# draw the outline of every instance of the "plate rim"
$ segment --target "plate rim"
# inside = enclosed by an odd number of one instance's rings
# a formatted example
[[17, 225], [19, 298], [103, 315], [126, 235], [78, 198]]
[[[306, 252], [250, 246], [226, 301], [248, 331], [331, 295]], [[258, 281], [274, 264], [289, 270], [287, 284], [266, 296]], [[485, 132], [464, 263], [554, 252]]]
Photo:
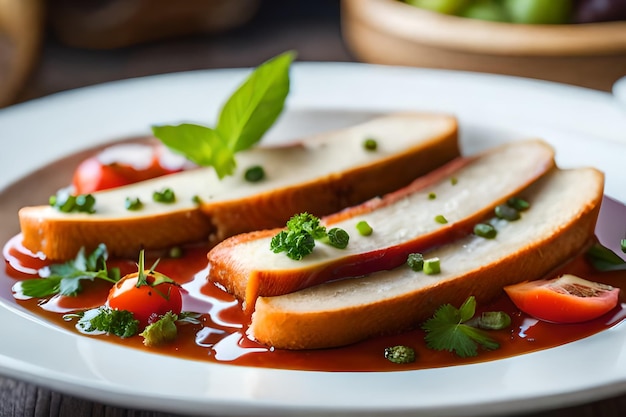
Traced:
[[[202, 414], [209, 405], [224, 416], [237, 413], [288, 415], [293, 412], [321, 415], [341, 413], [347, 415], [387, 412], [400, 415], [405, 414], [425, 416], [445, 412], [460, 416], [478, 412], [485, 415], [509, 411], [514, 404], [516, 411], [529, 411], [553, 407], [565, 399], [571, 404], [588, 401], [626, 391], [626, 377], [615, 373], [591, 385], [570, 387], [567, 391], [550, 391], [542, 395], [528, 391], [513, 396], [495, 398], [485, 403], [465, 396], [454, 403], [372, 403], [372, 398], [356, 404], [334, 399], [331, 404], [321, 405], [310, 402], [303, 406], [283, 400], [268, 392], [250, 392], [240, 396], [219, 397], [226, 394], [214, 387], [206, 397], [191, 397], [180, 394], [159, 398], [148, 392], [121, 392], [129, 387], [113, 384], [111, 375], [96, 377], [102, 368], [85, 374], [76, 371], [69, 376], [58, 369], [46, 368], [45, 363], [28, 363], [8, 350], [20, 347], [12, 344], [9, 349], [0, 347], [0, 373], [70, 394], [101, 401], [103, 393], [108, 395], [107, 401], [116, 405], [149, 408], [152, 404], [162, 411]], [[452, 71], [391, 67], [354, 63], [295, 63], [293, 70], [293, 89], [287, 109], [295, 111], [319, 108], [343, 109], [349, 101], [355, 111], [399, 110], [413, 101], [404, 99], [394, 103], [389, 97], [398, 94], [380, 90], [388, 85], [398, 87], [400, 81], [409, 82], [408, 90], [419, 91], [435, 81], [449, 83], [442, 89], [447, 92], [462, 85], [465, 92], [482, 92], [488, 97], [499, 97], [502, 89], [526, 96], [538, 97], [549, 100], [549, 105], [569, 100], [581, 105], [575, 107], [578, 112], [591, 108], [604, 113], [597, 116], [606, 122], [601, 131], [585, 129], [580, 135], [621, 147], [626, 143], [616, 130], [626, 125], [626, 115], [608, 93], [548, 82], [505, 76]], [[200, 79], [225, 96], [250, 69], [201, 70], [122, 80], [60, 93], [0, 110], [0, 131], [4, 125], [11, 134], [16, 134], [20, 124], [14, 122], [45, 114], [53, 106], [76, 108], [82, 101], [93, 102], [93, 97], [109, 97], [119, 93], [113, 104], [133, 96], [132, 92], [147, 95], [146, 88], [156, 86], [162, 94], [172, 93], [172, 88]], [[272, 370], [201, 363], [197, 365], [209, 374], [227, 375], [235, 374], [243, 378], [270, 380], [277, 378], [306, 385], [309, 379], [319, 382], [328, 374], [343, 382], [349, 382], [364, 373], [321, 373], [305, 371]], [[125, 131], [124, 136], [133, 135], [148, 125], [144, 122], [183, 113], [168, 113], [171, 107], [152, 106], [153, 114], [140, 113], [140, 120], [131, 120], [118, 129], [108, 128], [89, 135], [89, 146], [111, 139], [116, 132]], [[375, 103], [365, 101], [363, 92], [350, 96], [321, 97], [315, 89], [320, 80], [328, 83], [324, 90], [347, 91], [368, 80], [380, 81], [384, 86], [373, 89], [380, 95]], [[40, 325], [28, 317], [16, 317], [16, 313], [0, 302], [0, 323], [13, 333], [22, 328], [40, 331]], [[79, 353], [91, 349], [93, 344], [96, 350], [120, 351], [127, 353], [129, 349], [67, 333], [62, 339]], [[581, 349], [593, 347], [609, 337], [625, 344], [626, 325], [618, 325], [613, 329], [580, 341]], [[385, 382], [405, 381], [407, 376], [442, 374], [442, 370], [427, 370], [375, 374]], [[421, 99], [414, 102], [416, 107], [432, 111], [455, 110], [454, 101], [437, 96], [434, 102], [426, 103]], [[547, 123], [551, 128], [568, 133], [581, 128], [579, 124], [566, 124], [567, 118], [560, 117]], [[571, 355], [568, 345], [523, 356], [546, 356], [556, 361], [557, 354]], [[45, 156], [50, 162], [64, 155], [76, 142], [75, 138], [63, 143], [60, 149]], [[478, 367], [493, 373], [493, 363], [458, 366], [464, 376]], [[503, 121], [494, 121], [494, 127], [506, 127], [506, 123], [529, 119], [525, 112]], [[202, 109], [205, 114], [215, 115], [220, 102], [215, 100]], [[461, 115], [461, 127], [477, 113], [477, 109], [469, 109]], [[73, 135], [94, 119], [96, 115], [86, 115], [86, 122], [70, 127]], [[17, 179], [9, 175], [0, 181], [0, 190]], [[36, 141], [39, 131], [30, 126], [28, 141]], [[189, 367], [189, 361], [159, 356], [160, 360], [169, 363], [183, 361]], [[510, 367], [515, 357], [496, 361]], [[52, 132], [62, 133], [62, 123], [56, 122]], [[349, 400], [363, 399], [353, 393], [348, 395]], [[194, 96], [188, 107], [198, 102], [200, 97]], [[626, 357], [619, 368], [626, 371]], [[16, 321], [8, 325], [4, 322], [6, 318]], [[190, 118], [197, 118], [200, 113], [196, 111]], [[58, 333], [58, 328], [43, 333]], [[570, 104], [561, 112], [573, 109]], [[299, 378], [299, 374], [306, 374], [307, 378]], [[339, 388], [336, 381], [330, 387]], [[283, 389], [291, 389], [282, 382]], [[468, 106], [464, 100], [459, 106]], [[528, 399], [536, 401], [530, 405]], [[6, 173], [6, 166], [0, 173]]]

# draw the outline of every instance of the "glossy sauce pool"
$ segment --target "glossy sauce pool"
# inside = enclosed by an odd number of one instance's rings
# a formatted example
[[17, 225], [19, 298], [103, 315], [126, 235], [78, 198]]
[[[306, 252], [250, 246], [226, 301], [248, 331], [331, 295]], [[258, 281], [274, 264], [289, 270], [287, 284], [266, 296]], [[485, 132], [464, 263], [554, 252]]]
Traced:
[[[144, 348], [141, 336], [124, 339], [113, 336], [92, 336], [82, 335], [78, 337], [95, 337], [130, 347], [189, 359], [258, 367], [327, 371], [386, 371], [420, 369], [450, 366], [499, 359], [557, 346], [593, 335], [617, 324], [626, 317], [626, 272], [596, 272], [582, 255], [563, 266], [554, 274], [572, 273], [593, 281], [601, 282], [621, 288], [620, 303], [614, 310], [595, 320], [580, 324], [560, 325], [538, 321], [520, 313], [504, 294], [487, 305], [479, 305], [477, 314], [483, 311], [504, 311], [512, 317], [512, 326], [507, 330], [491, 331], [490, 335], [499, 342], [500, 348], [492, 351], [480, 350], [477, 357], [463, 359], [449, 352], [439, 352], [426, 348], [424, 334], [420, 329], [397, 335], [383, 336], [341, 348], [301, 351], [272, 350], [246, 337], [248, 318], [242, 311], [241, 304], [231, 296], [207, 281], [206, 246], [190, 246], [185, 249], [183, 257], [178, 259], [161, 258], [158, 271], [178, 281], [185, 288], [183, 310], [201, 313], [201, 323], [180, 325], [177, 341], [162, 347]], [[79, 297], [54, 297], [49, 300], [16, 300], [15, 302], [35, 315], [58, 326], [75, 332], [75, 321], [63, 320], [64, 313], [82, 309], [93, 308], [104, 304], [110, 285], [102, 282], [83, 284], [84, 290]], [[4, 255], [7, 262], [3, 285], [12, 284], [21, 279], [34, 277], [31, 272], [44, 265], [44, 261], [35, 258], [20, 249], [19, 236], [6, 243]], [[417, 360], [410, 364], [394, 364], [384, 358], [384, 348], [394, 345], [408, 345], [416, 350]], [[118, 266], [123, 274], [136, 271], [135, 260], [109, 260], [109, 267]], [[152, 264], [152, 260], [147, 258], [147, 265]]]

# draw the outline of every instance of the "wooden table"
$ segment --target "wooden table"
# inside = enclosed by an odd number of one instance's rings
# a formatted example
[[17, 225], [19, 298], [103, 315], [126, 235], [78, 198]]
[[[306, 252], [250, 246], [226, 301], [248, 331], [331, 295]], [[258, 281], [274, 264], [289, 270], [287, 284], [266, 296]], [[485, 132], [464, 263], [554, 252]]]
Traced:
[[[170, 72], [209, 68], [251, 67], [280, 52], [290, 49], [298, 50], [300, 61], [353, 61], [342, 41], [339, 22], [339, 6], [336, 0], [297, 1], [293, 0], [271, 0], [263, 3], [255, 18], [244, 27], [222, 34], [169, 40], [115, 50], [79, 50], [64, 46], [51, 38], [46, 40], [39, 65], [19, 99], [26, 100], [60, 91], [113, 80]], [[0, 417], [47, 417], [86, 416], [105, 417], [137, 416], [154, 417], [172, 415], [150, 410], [133, 410], [73, 397], [17, 380], [0, 377]], [[523, 415], [529, 417], [620, 417], [626, 415], [626, 393], [621, 396], [575, 406], [564, 404], [559, 409]], [[589, 352], [591, 359], [602, 352]]]

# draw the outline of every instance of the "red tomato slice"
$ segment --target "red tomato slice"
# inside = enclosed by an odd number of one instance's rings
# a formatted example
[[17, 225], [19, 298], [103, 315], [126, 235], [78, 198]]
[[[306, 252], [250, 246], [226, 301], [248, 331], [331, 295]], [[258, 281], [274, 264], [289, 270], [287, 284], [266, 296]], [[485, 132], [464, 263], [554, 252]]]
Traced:
[[124, 174], [115, 169], [115, 166], [107, 165], [102, 164], [96, 157], [92, 157], [85, 160], [78, 166], [74, 174], [72, 183], [75, 194], [86, 194], [98, 191], [122, 186], [130, 184], [130, 180], [126, 178]]
[[75, 194], [86, 194], [102, 190], [118, 187], [184, 170], [185, 162], [184, 158], [175, 156], [162, 146], [139, 144], [119, 144], [106, 149], [96, 156], [84, 160], [75, 170], [72, 183]]
[[142, 285], [137, 288], [138, 273], [129, 274], [114, 285], [111, 289], [108, 296], [108, 304], [111, 309], [126, 310], [132, 312], [134, 316], [140, 323], [143, 328], [163, 315], [170, 311], [175, 314], [180, 314], [182, 309], [182, 296], [180, 287], [174, 283], [166, 282], [158, 284], [154, 286], [155, 276], [146, 271], [148, 285]]
[[564, 275], [556, 279], [525, 282], [505, 287], [504, 290], [516, 306], [522, 311], [541, 320], [558, 323], [575, 323], [588, 321], [601, 316], [614, 308], [618, 302], [619, 289], [604, 284], [593, 282], [571, 275]]

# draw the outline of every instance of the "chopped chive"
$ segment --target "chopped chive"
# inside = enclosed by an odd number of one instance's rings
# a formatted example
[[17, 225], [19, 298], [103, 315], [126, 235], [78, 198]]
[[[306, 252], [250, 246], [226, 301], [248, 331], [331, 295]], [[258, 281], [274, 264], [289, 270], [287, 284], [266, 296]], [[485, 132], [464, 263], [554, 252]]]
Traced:
[[457, 184], [458, 183], [458, 179], [455, 177], [451, 177], [450, 182], [452, 186], [453, 184], [453, 186]]
[[477, 319], [476, 323], [479, 328], [487, 330], [501, 330], [507, 328], [511, 325], [511, 320], [510, 316], [506, 313], [502, 311], [491, 311], [489, 312], [483, 312]]
[[165, 188], [164, 190], [158, 191], [153, 192], [153, 199], [155, 202], [164, 203], [171, 204], [169, 203], [173, 203], [177, 200], [176, 199], [174, 191], [170, 188]]
[[393, 363], [400, 364], [413, 363], [416, 359], [416, 354], [414, 349], [410, 347], [402, 345], [386, 347], [384, 351], [384, 357], [388, 360]]
[[262, 166], [258, 165], [248, 168], [245, 172], [244, 177], [246, 181], [251, 182], [258, 182], [264, 179], [265, 177], [265, 172]]
[[202, 203], [202, 202], [201, 198], [197, 195], [195, 195], [192, 197], [192, 201], [193, 203], [198, 205]]
[[507, 205], [519, 211], [523, 211], [527, 210], [530, 206], [529, 202], [521, 198], [517, 197], [513, 197], [507, 200]]
[[446, 217], [442, 215], [438, 215], [435, 217], [435, 221], [440, 224], [447, 224], [448, 222], [449, 221], [445, 218]]
[[495, 214], [498, 218], [510, 221], [514, 221], [519, 219], [520, 217], [519, 211], [512, 207], [506, 204], [502, 204], [495, 207]]
[[171, 258], [178, 259], [182, 257], [183, 256], [183, 252], [182, 248], [178, 246], [173, 246], [175, 247], [170, 248], [168, 252], [168, 256]]
[[428, 199], [431, 200], [433, 200], [437, 198], [436, 193], [432, 192], [431, 191], [428, 195]]
[[408, 255], [407, 260], [407, 265], [414, 271], [418, 272], [423, 270], [424, 264], [424, 259], [422, 254], [418, 253], [412, 253]]
[[428, 275], [432, 275], [439, 274], [441, 270], [440, 267], [440, 259], [436, 257], [435, 258], [431, 258], [426, 260], [424, 260], [423, 269], [424, 273]]
[[49, 198], [49, 205], [64, 213], [77, 212], [82, 212], [91, 214], [95, 212], [94, 206], [96, 201], [94, 196], [90, 194], [82, 194], [74, 196], [70, 193], [68, 189], [61, 189], [54, 195]]
[[363, 144], [363, 148], [368, 151], [373, 151], [377, 150], [378, 144], [376, 140], [372, 138], [368, 138], [364, 140]]
[[497, 233], [497, 232], [493, 225], [485, 223], [480, 223], [475, 225], [473, 231], [476, 236], [482, 237], [488, 239], [492, 239], [496, 237]]
[[362, 220], [363, 221], [359, 221], [356, 225], [356, 228], [359, 234], [363, 236], [368, 236], [372, 234], [373, 233], [373, 229], [372, 228], [366, 221]]
[[328, 244], [336, 248], [341, 249], [345, 249], [349, 242], [349, 235], [344, 229], [338, 228], [333, 228], [328, 231], [326, 236], [323, 240]]
[[134, 198], [130, 197], [126, 197], [125, 202], [125, 208], [130, 211], [136, 211], [140, 210], [143, 206], [143, 204], [139, 198], [137, 197]]

